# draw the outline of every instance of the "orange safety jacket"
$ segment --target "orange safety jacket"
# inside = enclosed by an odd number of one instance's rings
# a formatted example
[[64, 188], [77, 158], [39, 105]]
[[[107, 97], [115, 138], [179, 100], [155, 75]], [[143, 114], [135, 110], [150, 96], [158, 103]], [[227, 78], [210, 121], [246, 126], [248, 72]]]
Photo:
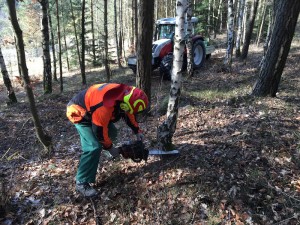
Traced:
[[108, 135], [108, 124], [111, 122], [117, 122], [121, 118], [123, 118], [127, 124], [133, 131], [136, 135], [139, 131], [138, 123], [137, 123], [133, 114], [126, 113], [120, 108], [120, 104], [123, 100], [124, 95], [124, 91], [130, 87], [123, 84], [109, 83], [102, 84], [97, 84], [92, 86], [87, 89], [82, 91], [72, 98], [67, 107], [67, 116], [71, 122], [76, 123], [91, 123], [93, 131], [100, 142], [103, 146], [104, 149], [110, 149], [112, 146], [112, 142]]

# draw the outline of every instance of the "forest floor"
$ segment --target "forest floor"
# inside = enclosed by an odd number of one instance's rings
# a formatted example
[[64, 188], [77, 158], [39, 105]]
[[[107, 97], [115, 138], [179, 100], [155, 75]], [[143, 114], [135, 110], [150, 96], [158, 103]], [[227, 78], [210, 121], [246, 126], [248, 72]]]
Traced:
[[[172, 224], [300, 224], [300, 62], [300, 38], [296, 37], [293, 42], [276, 98], [254, 98], [249, 96], [258, 74], [257, 70], [262, 54], [261, 48], [251, 45], [249, 56], [246, 63], [234, 59], [231, 73], [220, 72], [225, 49], [218, 48], [202, 69], [192, 78], [183, 77], [182, 90], [177, 128], [172, 141], [180, 152], [178, 157], [164, 158], [150, 156], [147, 162], [135, 163], [130, 160], [108, 161], [101, 157], [95, 188], [101, 193], [96, 199], [85, 199], [75, 192], [74, 178], [81, 150], [78, 133], [65, 117], [65, 108], [71, 97], [81, 89], [81, 77], [79, 73], [73, 72], [64, 77], [64, 91], [60, 94], [59, 83], [54, 83], [54, 94], [43, 96], [40, 82], [36, 78], [34, 91], [41, 122], [45, 130], [53, 138], [54, 152], [50, 157], [41, 156], [43, 151], [36, 137], [28, 106], [22, 86], [16, 88], [19, 104], [6, 106], [5, 86], [1, 85], [0, 110], [0, 223], [7, 224]], [[145, 122], [141, 124], [148, 144], [155, 142], [157, 127], [164, 119], [161, 108], [169, 91], [170, 81], [162, 81], [155, 70], [152, 79], [152, 107], [155, 113]], [[113, 68], [112, 82], [123, 82], [134, 86], [135, 78], [130, 70]], [[103, 68], [88, 69], [87, 76], [88, 84], [105, 81], [105, 74]], [[133, 138], [123, 122], [119, 122], [120, 133], [119, 138], [120, 142]]]

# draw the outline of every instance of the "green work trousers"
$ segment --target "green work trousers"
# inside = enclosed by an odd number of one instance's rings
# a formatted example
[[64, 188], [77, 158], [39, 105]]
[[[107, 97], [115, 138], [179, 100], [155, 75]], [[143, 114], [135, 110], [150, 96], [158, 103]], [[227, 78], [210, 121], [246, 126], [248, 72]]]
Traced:
[[[80, 182], [95, 183], [96, 176], [100, 155], [102, 147], [101, 143], [98, 140], [92, 129], [92, 126], [89, 124], [78, 124], [74, 124], [79, 134], [82, 148], [82, 152], [79, 163], [76, 178], [76, 182]], [[108, 130], [108, 134], [112, 141], [115, 141], [117, 137], [117, 130], [113, 123], [109, 123]]]

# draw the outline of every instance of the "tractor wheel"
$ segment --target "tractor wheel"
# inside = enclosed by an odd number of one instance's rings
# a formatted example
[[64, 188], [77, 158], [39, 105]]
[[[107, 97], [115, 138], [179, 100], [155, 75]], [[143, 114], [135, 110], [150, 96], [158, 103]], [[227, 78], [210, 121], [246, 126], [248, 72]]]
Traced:
[[162, 60], [160, 64], [160, 74], [163, 78], [163, 80], [171, 80], [171, 74], [173, 59], [173, 54], [169, 54], [165, 56]]
[[202, 40], [196, 40], [193, 45], [194, 59], [194, 68], [197, 69], [203, 66], [203, 65], [205, 61], [206, 55], [206, 51], [204, 43]]

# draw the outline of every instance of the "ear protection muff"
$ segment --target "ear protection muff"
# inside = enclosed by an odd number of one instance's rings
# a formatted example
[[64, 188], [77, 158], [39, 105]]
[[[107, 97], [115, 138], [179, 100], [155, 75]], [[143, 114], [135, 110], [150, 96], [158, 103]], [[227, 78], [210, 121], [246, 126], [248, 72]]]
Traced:
[[130, 111], [130, 107], [125, 103], [120, 103], [120, 107], [123, 111], [127, 112]]

